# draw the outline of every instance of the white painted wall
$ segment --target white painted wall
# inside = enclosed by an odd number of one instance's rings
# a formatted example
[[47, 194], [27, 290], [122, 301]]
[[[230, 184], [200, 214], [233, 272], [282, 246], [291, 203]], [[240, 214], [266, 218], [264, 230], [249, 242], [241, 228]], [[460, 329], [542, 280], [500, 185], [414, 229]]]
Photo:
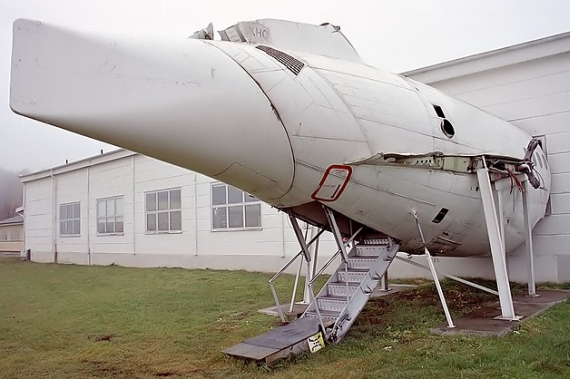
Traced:
[[[421, 81], [515, 124], [535, 136], [545, 136], [546, 148], [552, 176], [551, 201], [551, 214], [540, 221], [533, 231], [536, 277], [538, 281], [570, 282], [570, 33], [525, 46], [476, 57], [416, 71], [404, 74], [415, 80]], [[440, 268], [454, 273], [464, 271], [464, 267], [482, 272], [484, 277], [493, 277], [489, 259], [478, 259], [458, 260], [451, 258], [440, 258], [438, 263]], [[523, 282], [527, 280], [527, 258], [524, 245], [515, 250], [509, 258], [509, 274], [512, 280]], [[416, 271], [411, 271], [401, 265], [396, 265], [395, 271], [402, 276], [414, 275]]]
[[[24, 177], [26, 219], [25, 248], [32, 250], [32, 260], [42, 262], [53, 262], [56, 258], [59, 263], [107, 265], [113, 264], [146, 267], [169, 266], [196, 268], [243, 269], [255, 271], [277, 271], [300, 250], [287, 216], [262, 202], [262, 228], [251, 230], [212, 231], [211, 178], [137, 154], [121, 150]], [[182, 207], [182, 231], [156, 234], [146, 233], [145, 218], [145, 192], [180, 188]], [[124, 218], [124, 232], [120, 234], [97, 235], [97, 199], [123, 196]], [[81, 202], [81, 236], [64, 237], [59, 234], [59, 204]], [[332, 238], [329, 234], [321, 244], [321, 257], [328, 258], [336, 251]]]
[[56, 224], [54, 218], [53, 199], [54, 195], [53, 190], [53, 180], [50, 176], [31, 182], [26, 183], [24, 187], [25, 194], [24, 199], [24, 209], [29, 209], [30, 213], [25, 215], [24, 230], [24, 248], [28, 249], [32, 248], [40, 253], [34, 257], [36, 261], [42, 262], [53, 261], [53, 255], [55, 240], [54, 228]]

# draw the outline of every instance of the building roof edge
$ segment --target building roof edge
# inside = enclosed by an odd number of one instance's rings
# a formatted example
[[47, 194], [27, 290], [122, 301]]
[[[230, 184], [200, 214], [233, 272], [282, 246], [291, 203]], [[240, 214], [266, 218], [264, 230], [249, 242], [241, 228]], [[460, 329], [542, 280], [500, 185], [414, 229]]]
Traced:
[[[412, 70], [400, 73], [400, 75], [404, 76], [427, 83], [433, 83], [439, 81], [496, 68], [541, 58], [547, 56], [570, 51], [570, 32], [566, 32], [522, 43], [493, 50], [460, 58]], [[496, 57], [511, 54], [512, 58], [498, 62]], [[549, 45], [553, 46], [549, 49], [542, 49], [540, 48]], [[519, 54], [523, 51], [527, 51], [527, 54]], [[477, 67], [474, 67], [474, 62], [478, 62]], [[480, 63], [486, 60], [486, 64]], [[456, 70], [448, 70], [453, 67]], [[567, 39], [567, 44], [563, 42]], [[536, 50], [533, 52], [528, 52], [531, 50]]]
[[19, 176], [22, 183], [43, 178], [56, 174], [60, 174], [107, 162], [139, 154], [122, 148], [108, 152], [92, 156], [65, 164], [31, 173]]

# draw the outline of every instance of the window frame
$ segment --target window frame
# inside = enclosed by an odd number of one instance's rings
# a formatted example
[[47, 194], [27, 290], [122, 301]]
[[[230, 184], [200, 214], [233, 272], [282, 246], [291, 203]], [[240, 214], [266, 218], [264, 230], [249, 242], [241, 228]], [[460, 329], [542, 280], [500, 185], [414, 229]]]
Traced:
[[[108, 197], [104, 198], [100, 198], [96, 200], [96, 236], [119, 236], [124, 235], [124, 195], [119, 195], [117, 196]], [[107, 229], [108, 219], [113, 218], [113, 232], [99, 232], [99, 220], [104, 218], [105, 222], [105, 227]], [[111, 200], [114, 202], [113, 208], [114, 212], [113, 215], [107, 215], [107, 202]], [[99, 202], [105, 202], [105, 215], [100, 215], [99, 210]], [[122, 231], [118, 232], [116, 230], [117, 220], [118, 218], [122, 219]], [[122, 200], [122, 210], [121, 214], [117, 214], [117, 200]]]
[[[58, 209], [58, 219], [59, 237], [65, 238], [72, 237], [81, 237], [81, 201], [74, 201], [76, 202], [60, 203]], [[62, 223], [66, 221], [66, 225], [70, 222], [75, 222], [76, 220], [78, 223], [78, 233], [62, 233]], [[79, 205], [79, 217], [67, 217], [68, 207], [74, 207], [75, 205]], [[66, 207], [66, 218], [62, 220], [62, 207]], [[66, 228], [67, 230], [67, 225]]]
[[[210, 227], [212, 232], [252, 231], [258, 231], [263, 229], [262, 205], [262, 201], [242, 190], [222, 182], [210, 182]], [[246, 207], [255, 205], [259, 207], [259, 225], [253, 226], [247, 226], [246, 213], [247, 215]], [[242, 226], [234, 227], [230, 227], [230, 208], [236, 208], [241, 206]], [[214, 187], [225, 187], [225, 202], [220, 204], [214, 204]], [[217, 209], [225, 209], [225, 227], [216, 227], [215, 222], [214, 211]], [[240, 202], [230, 202], [230, 188], [240, 192], [242, 197]], [[252, 200], [248, 200], [249, 197]]]
[[[149, 235], [168, 234], [180, 234], [183, 232], [182, 221], [182, 188], [179, 187], [170, 188], [144, 192], [144, 212], [145, 234]], [[164, 214], [168, 214], [168, 230], [159, 230], [159, 214]], [[180, 213], [180, 229], [172, 229], [172, 213], [176, 212]], [[179, 208], [171, 208], [171, 192], [178, 191], [179, 193]], [[167, 209], [159, 209], [159, 193], [167, 193]], [[150, 210], [148, 208], [148, 196], [152, 194], [156, 195], [155, 196], [154, 209]], [[149, 221], [149, 215], [155, 215], [155, 230], [149, 230], [148, 219]]]

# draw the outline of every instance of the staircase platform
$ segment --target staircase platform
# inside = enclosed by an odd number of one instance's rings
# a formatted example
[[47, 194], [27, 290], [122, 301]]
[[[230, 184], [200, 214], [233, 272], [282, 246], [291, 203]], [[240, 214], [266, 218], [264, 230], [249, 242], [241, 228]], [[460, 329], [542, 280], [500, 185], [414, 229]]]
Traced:
[[308, 339], [320, 332], [320, 328], [318, 320], [310, 318], [300, 318], [289, 323], [289, 324], [277, 327], [265, 333], [221, 351], [225, 354], [240, 358], [249, 359], [257, 361], [263, 361], [267, 364], [270, 364], [276, 360], [287, 357], [291, 354], [297, 354], [303, 351], [309, 351], [309, 346]]

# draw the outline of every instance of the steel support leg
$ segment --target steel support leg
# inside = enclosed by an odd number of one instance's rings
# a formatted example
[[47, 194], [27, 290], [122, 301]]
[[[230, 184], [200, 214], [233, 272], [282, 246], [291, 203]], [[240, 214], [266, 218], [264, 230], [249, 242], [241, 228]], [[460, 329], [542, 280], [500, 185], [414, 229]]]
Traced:
[[454, 328], [455, 326], [451, 317], [441, 285], [431, 256], [428, 249], [425, 247], [425, 253], [430, 270], [432, 274], [441, 303], [444, 310], [445, 315], [447, 323], [449, 328]]
[[289, 211], [288, 213], [290, 221], [298, 241], [301, 247], [306, 261], [309, 262], [311, 261], [311, 258], [309, 249], [307, 243], [300, 227], [297, 220], [294, 216], [292, 211]]
[[506, 247], [505, 240], [505, 235], [504, 226], [505, 224], [503, 208], [503, 202], [500, 191], [493, 189], [493, 193], [496, 194], [496, 207], [498, 220], [500, 229], [499, 232], [501, 237], [501, 241], [502, 247], [504, 252], [506, 252], [505, 245]]
[[432, 257], [427, 248], [423, 233], [417, 216], [417, 211], [413, 208], [411, 212], [415, 219], [416, 224], [422, 243], [424, 247], [424, 252], [427, 259], [428, 265], [434, 280], [440, 301], [442, 305], [448, 326], [450, 328], [454, 328], [455, 326], [451, 317], [444, 294], [442, 290], [441, 285], [439, 281], [437, 272], [433, 263]]
[[[306, 238], [303, 234], [298, 222], [293, 213], [290, 209], [288, 213], [290, 221], [298, 241], [302, 249], [305, 258], [306, 264], [306, 282], [309, 283], [312, 278], [312, 272], [313, 272], [311, 264], [311, 253], [309, 249], [309, 245], [307, 243]], [[312, 239], [311, 243], [314, 241]]]
[[[320, 240], [316, 235], [316, 229], [313, 225], [310, 228], [310, 239], [315, 241], [309, 246], [309, 251], [313, 260], [310, 263], [310, 276], [307, 276], [305, 282], [303, 301], [304, 304], [309, 304], [311, 300], [309, 294], [310, 288], [309, 284], [315, 276], [317, 270], [319, 242]], [[317, 238], [316, 240], [313, 238]]]
[[295, 279], [294, 286], [291, 299], [289, 310], [289, 313], [292, 313], [294, 308], [297, 290], [299, 281], [301, 274], [303, 264], [303, 260], [301, 258], [300, 262]]
[[338, 247], [341, 251], [343, 262], [348, 262], [348, 255], [339, 229], [334, 216], [333, 210], [323, 205], [323, 208], [327, 217], [332, 232]]
[[530, 221], [529, 212], [529, 207], [527, 195], [528, 189], [528, 181], [524, 181], [524, 190], [522, 195], [523, 205], [524, 218], [525, 232], [525, 244], [527, 253], [528, 263], [528, 292], [529, 296], [537, 296], [536, 291], [535, 274], [534, 259], [534, 255], [532, 233], [532, 226]]
[[500, 233], [501, 229], [499, 223], [488, 170], [486, 167], [477, 170], [477, 174], [484, 212], [491, 250], [492, 258], [499, 296], [501, 308], [501, 314], [500, 319], [511, 320], [519, 320], [515, 313], [506, 265], [505, 252]]
[[380, 286], [380, 291], [385, 292], [387, 292], [393, 290], [389, 287], [388, 278], [388, 270], [386, 270], [385, 274], [381, 277]]

